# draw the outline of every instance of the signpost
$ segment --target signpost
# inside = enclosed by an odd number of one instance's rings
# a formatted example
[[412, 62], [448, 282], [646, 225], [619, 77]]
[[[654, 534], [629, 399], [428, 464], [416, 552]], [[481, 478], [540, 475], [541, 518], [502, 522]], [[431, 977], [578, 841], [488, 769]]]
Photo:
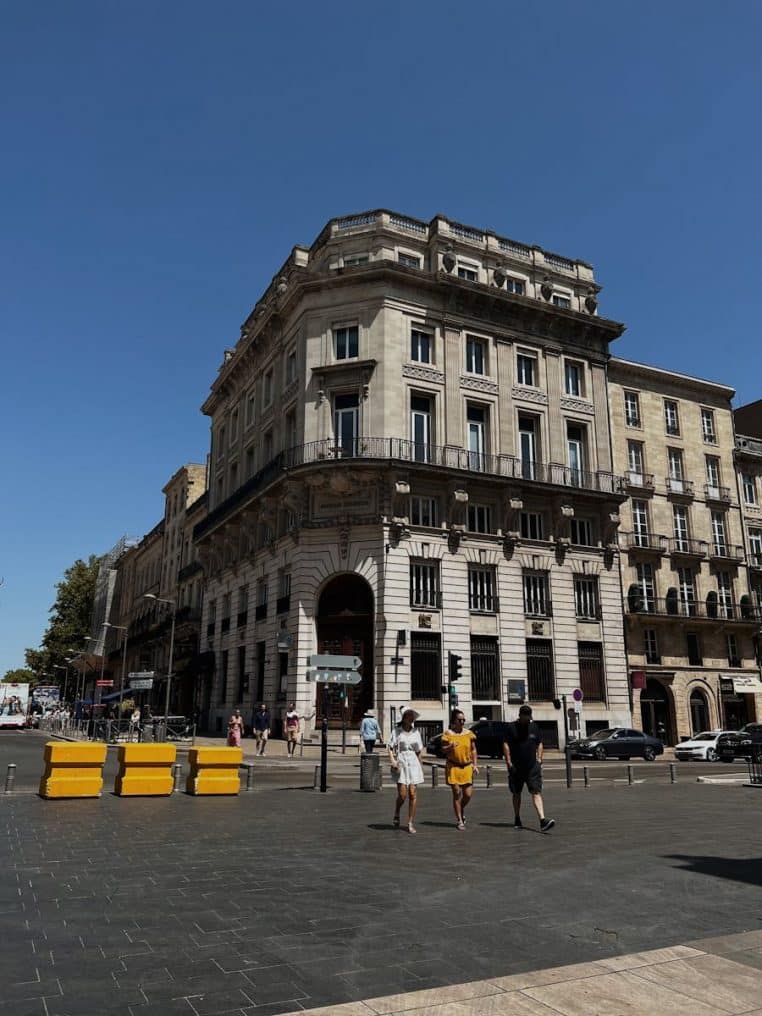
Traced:
[[138, 690], [142, 691], [151, 690], [153, 686], [153, 678], [141, 678], [137, 679], [133, 679], [130, 683], [130, 690]]
[[[321, 684], [348, 685], [358, 685], [362, 679], [358, 671], [363, 662], [358, 656], [323, 654], [313, 654], [307, 658], [308, 667], [316, 669], [307, 670], [306, 679]], [[321, 761], [320, 792], [325, 793], [327, 789], [327, 717], [324, 716], [321, 723]], [[346, 719], [344, 714], [342, 724], [342, 752], [345, 752]], [[343, 708], [346, 710], [346, 701]]]

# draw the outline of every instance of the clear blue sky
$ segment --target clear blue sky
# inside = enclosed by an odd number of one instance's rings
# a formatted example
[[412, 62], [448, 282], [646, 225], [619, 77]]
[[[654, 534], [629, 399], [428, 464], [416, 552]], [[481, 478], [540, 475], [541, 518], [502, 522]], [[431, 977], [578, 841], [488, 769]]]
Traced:
[[23, 663], [23, 647], [38, 645], [59, 575], [76, 557], [107, 550], [122, 533], [142, 535], [162, 513], [161, 487], [182, 462], [205, 458], [209, 429], [199, 410], [226, 346], [237, 340], [240, 323], [295, 242], [309, 243], [330, 216], [384, 205], [425, 219], [438, 212], [593, 263], [604, 289], [600, 312], [628, 324], [619, 354], [725, 381], [738, 389], [739, 403], [762, 396], [759, 370], [761, 96], [762, 5], [751, 2], [514, 2], [298, 3], [278, 5], [244, 2], [6, 2], [0, 32], [0, 108], [2, 112], [0, 279], [4, 493], [0, 505], [0, 674]]

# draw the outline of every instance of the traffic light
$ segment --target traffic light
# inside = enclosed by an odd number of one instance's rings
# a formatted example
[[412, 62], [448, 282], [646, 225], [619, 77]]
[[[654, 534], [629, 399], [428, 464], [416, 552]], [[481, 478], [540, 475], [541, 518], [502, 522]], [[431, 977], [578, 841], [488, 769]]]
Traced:
[[450, 682], [456, 682], [462, 675], [461, 665], [462, 657], [459, 655], [451, 652], [449, 653], [448, 666], [449, 678]]
[[449, 700], [450, 708], [453, 709], [458, 706], [458, 697], [455, 684], [449, 684]]

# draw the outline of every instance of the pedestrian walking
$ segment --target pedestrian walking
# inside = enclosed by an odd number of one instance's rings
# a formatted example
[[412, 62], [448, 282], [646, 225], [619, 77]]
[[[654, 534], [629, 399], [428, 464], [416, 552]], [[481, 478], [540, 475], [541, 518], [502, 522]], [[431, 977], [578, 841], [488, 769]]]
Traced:
[[300, 717], [297, 711], [295, 702], [291, 702], [285, 716], [284, 725], [287, 743], [287, 751], [288, 757], [293, 757], [297, 745], [300, 728]]
[[389, 740], [388, 749], [392, 769], [396, 771], [397, 781], [397, 794], [393, 823], [395, 829], [400, 828], [400, 814], [406, 799], [408, 800], [408, 833], [416, 834], [414, 822], [417, 809], [417, 786], [425, 782], [420, 757], [423, 750], [423, 742], [419, 731], [415, 729], [414, 722], [420, 714], [410, 707], [402, 712], [400, 723], [394, 729]]
[[374, 752], [375, 743], [381, 738], [381, 731], [372, 709], [367, 709], [361, 722], [360, 729], [360, 737], [363, 742], [366, 754], [370, 754]]
[[270, 733], [271, 720], [269, 711], [264, 703], [261, 703], [253, 716], [252, 725], [253, 733], [256, 743], [256, 754], [264, 757]]
[[464, 831], [466, 823], [465, 810], [471, 800], [473, 792], [473, 777], [479, 772], [476, 745], [476, 737], [472, 730], [464, 730], [465, 716], [462, 711], [455, 709], [451, 712], [450, 727], [442, 736], [442, 745], [446, 758], [446, 782], [451, 787], [456, 824], [459, 831]]
[[532, 719], [532, 708], [528, 705], [522, 705], [519, 710], [518, 720], [505, 725], [503, 752], [508, 770], [509, 787], [512, 794], [514, 813], [514, 828], [519, 829], [523, 828], [520, 813], [523, 787], [527, 787], [540, 822], [540, 831], [546, 834], [555, 824], [554, 819], [545, 817], [542, 795], [542, 765], [544, 749], [540, 727]]
[[228, 745], [232, 747], [240, 747], [244, 726], [244, 721], [239, 709], [236, 708], [230, 718], [228, 724]]

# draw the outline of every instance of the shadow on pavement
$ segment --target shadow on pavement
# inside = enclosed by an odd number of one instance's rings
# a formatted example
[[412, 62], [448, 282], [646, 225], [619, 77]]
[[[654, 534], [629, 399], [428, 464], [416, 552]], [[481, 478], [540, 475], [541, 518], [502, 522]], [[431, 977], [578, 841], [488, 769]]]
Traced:
[[690, 871], [702, 874], [758, 886], [762, 886], [762, 858], [755, 858], [739, 859], [714, 856], [666, 855], [667, 858], [683, 862], [682, 870]]

